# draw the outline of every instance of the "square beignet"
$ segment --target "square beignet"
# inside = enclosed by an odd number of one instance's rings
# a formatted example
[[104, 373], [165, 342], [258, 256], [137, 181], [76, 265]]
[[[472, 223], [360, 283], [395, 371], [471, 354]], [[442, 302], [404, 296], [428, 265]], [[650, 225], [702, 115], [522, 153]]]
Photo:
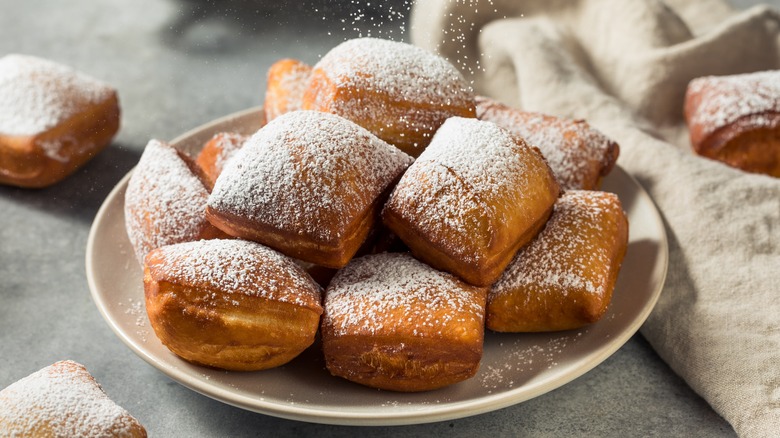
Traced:
[[719, 76], [707, 76], [694, 79], [688, 85], [685, 96], [684, 113], [693, 150], [699, 155], [722, 162], [730, 166], [749, 172], [764, 174], [780, 178], [780, 69], [760, 72]]
[[197, 165], [183, 153], [166, 143], [152, 139], [146, 146], [128, 182], [124, 199], [125, 227], [139, 264], [143, 264], [144, 258], [149, 251], [165, 245], [203, 239], [207, 239], [227, 236], [208, 222], [205, 215], [208, 192], [199, 174]]
[[474, 93], [468, 83], [456, 68], [445, 59], [418, 47], [405, 43], [373, 38], [358, 38], [344, 42], [330, 50], [313, 68], [308, 84], [303, 94], [301, 109], [322, 111], [340, 115], [367, 129], [375, 135], [414, 157], [418, 157], [428, 144], [436, 131], [447, 118], [455, 116], [475, 117]]
[[456, 383], [471, 377], [476, 373], [482, 356], [484, 335], [484, 312], [486, 289], [466, 284], [453, 275], [436, 270], [420, 262], [407, 253], [384, 253], [355, 259], [338, 273], [326, 290], [321, 333], [326, 365], [331, 374], [371, 387], [406, 392], [431, 390]]
[[607, 310], [626, 250], [628, 239], [628, 221], [617, 196], [611, 193], [595, 191], [566, 191], [556, 203], [554, 211], [544, 230], [529, 244], [520, 250], [502, 276], [490, 289], [487, 307], [487, 328], [502, 332], [532, 332], [574, 329], [598, 321]]
[[264, 104], [265, 121], [269, 122], [283, 114], [301, 109], [302, 97], [312, 72], [312, 67], [298, 60], [292, 59], [281, 59], [273, 64], [269, 69], [267, 75], [267, 83]]
[[540, 152], [491, 122], [455, 117], [447, 120], [437, 132], [429, 146], [407, 171], [396, 186], [384, 208], [383, 217], [385, 224], [407, 244], [414, 255], [432, 266], [455, 274], [473, 285], [487, 286], [495, 281], [520, 247], [532, 239], [544, 225], [559, 194], [559, 187]]
[[227, 163], [236, 153], [241, 148], [248, 138], [247, 136], [232, 132], [221, 132], [216, 134], [206, 143], [198, 154], [195, 162], [202, 171], [204, 178], [204, 183], [209, 191], [212, 189], [219, 175], [222, 171]]
[[376, 137], [360, 126], [336, 115], [312, 111], [297, 111], [283, 115], [269, 123], [250, 138], [219, 176], [208, 201], [207, 218], [213, 224], [230, 235], [260, 242], [298, 259], [326, 267], [339, 268], [347, 264], [366, 238], [375, 221], [387, 191], [412, 161], [411, 157]]
[[30, 56], [11, 54], [0, 58], [0, 149], [0, 183], [29, 188], [41, 188], [57, 183], [74, 172], [107, 146], [119, 129], [120, 119], [120, 108], [116, 90], [106, 84], [66, 66], [47, 60]]
[[137, 419], [109, 398], [98, 383], [83, 365], [68, 360], [57, 362], [21, 379], [0, 391], [0, 437], [72, 437], [91, 438], [112, 437], [147, 438], [147, 432]]
[[289, 258], [255, 242], [217, 239], [183, 243], [159, 248], [149, 253], [145, 260], [144, 283], [147, 314], [155, 333], [162, 343], [174, 353], [190, 362], [228, 370], [246, 371], [267, 369], [287, 363], [312, 344], [319, 325], [321, 312], [321, 290], [311, 277]]
[[481, 120], [491, 121], [524, 139], [527, 143], [539, 148], [563, 190], [572, 190], [576, 189], [597, 190], [602, 180], [612, 170], [619, 154], [619, 145], [610, 139], [583, 120], [572, 120], [539, 113], [524, 111], [507, 106], [489, 98], [477, 97], [477, 117]]

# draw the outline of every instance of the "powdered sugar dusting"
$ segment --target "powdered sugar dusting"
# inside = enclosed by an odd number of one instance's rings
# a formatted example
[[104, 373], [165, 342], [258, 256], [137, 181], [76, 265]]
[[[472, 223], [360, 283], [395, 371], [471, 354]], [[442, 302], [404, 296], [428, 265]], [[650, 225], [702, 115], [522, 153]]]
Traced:
[[441, 96], [455, 104], [465, 105], [469, 103], [471, 88], [466, 84], [458, 70], [444, 59], [421, 48], [404, 43], [375, 38], [358, 38], [343, 42], [331, 50], [315, 65], [315, 69], [319, 69], [326, 73], [331, 81], [346, 88], [367, 89], [391, 96], [398, 100], [413, 103], [427, 103], [437, 101]]
[[302, 97], [313, 67], [301, 62], [287, 59], [280, 61], [273, 65], [269, 71], [268, 80], [269, 86], [266, 91], [265, 105], [264, 109], [267, 123], [285, 113], [300, 110]]
[[305, 235], [319, 242], [332, 242], [341, 238], [358, 215], [365, 211], [400, 173], [412, 162], [412, 158], [353, 123], [336, 115], [311, 111], [298, 111], [283, 115], [271, 122], [251, 137], [218, 178], [208, 202], [209, 207], [217, 211], [226, 212], [294, 234]]
[[218, 151], [214, 158], [213, 169], [217, 175], [222, 171], [227, 163], [244, 144], [248, 137], [237, 133], [225, 132], [214, 136], [211, 141], [215, 142], [213, 147]]
[[[75, 115], [87, 105], [95, 104], [108, 99], [113, 91], [108, 85], [66, 66], [47, 60], [25, 55], [10, 54], [0, 58], [0, 131], [2, 135], [24, 136], [35, 135], [46, 131]], [[48, 151], [56, 158], [58, 151], [58, 145], [49, 145]]]
[[137, 258], [141, 264], [145, 255], [151, 250], [165, 245], [198, 239], [201, 232], [206, 225], [205, 212], [208, 193], [199, 178], [193, 173], [174, 148], [157, 140], [151, 140], [146, 147], [128, 183], [125, 199], [125, 223], [129, 239], [135, 251]]
[[582, 120], [571, 120], [538, 113], [528, 112], [508, 107], [490, 99], [480, 98], [477, 102], [477, 115], [479, 119], [493, 122], [520, 137], [530, 144], [539, 148], [563, 190], [580, 189], [594, 189], [603, 169], [611, 169], [617, 156], [615, 149], [616, 143]]
[[83, 365], [70, 361], [61, 361], [34, 373], [12, 384], [0, 392], [0, 428], [5, 436], [36, 436], [41, 433], [43, 428], [51, 430], [51, 436], [63, 437], [68, 436], [91, 437], [120, 436], [126, 437], [137, 436], [145, 436], [142, 426], [125, 410], [110, 400]]
[[[747, 74], [724, 76], [710, 76], [694, 79], [688, 84], [687, 97], [698, 96], [698, 104], [688, 116], [690, 125], [702, 126], [703, 131], [700, 137], [705, 138], [721, 127], [732, 123], [743, 117], [754, 115], [765, 112], [773, 112], [780, 113], [780, 70], [774, 70]], [[762, 119], [756, 117], [753, 121], [760, 126]], [[764, 123], [770, 123], [767, 117]]]
[[158, 281], [170, 281], [205, 290], [218, 290], [223, 292], [209, 297], [206, 302], [215, 303], [219, 300], [230, 304], [236, 293], [289, 303], [312, 308], [320, 308], [320, 288], [302, 269], [289, 258], [258, 243], [236, 239], [228, 240], [215, 239], [181, 243], [160, 248], [153, 254], [153, 263], [148, 264], [151, 274]]
[[[304, 109], [326, 110], [357, 122], [379, 120], [387, 124], [373, 131], [378, 136], [389, 141], [398, 139], [398, 144], [405, 143], [402, 138], [389, 138], [389, 132], [414, 133], [414, 138], [424, 138], [426, 143], [445, 119], [453, 115], [462, 115], [463, 109], [473, 109], [474, 103], [472, 89], [457, 69], [444, 59], [418, 47], [404, 43], [374, 38], [358, 38], [341, 43], [326, 54], [314, 67], [315, 73], [323, 73], [335, 88], [340, 90], [338, 98], [334, 99], [329, 87], [325, 92], [318, 92], [316, 87], [310, 87], [304, 100]], [[419, 148], [425, 145], [415, 144]]]
[[569, 345], [573, 344], [579, 341], [585, 331], [578, 331], [577, 333], [567, 336], [556, 336], [543, 343], [528, 345], [522, 345], [528, 342], [524, 339], [517, 339], [510, 345], [501, 345], [504, 359], [494, 364], [483, 364], [478, 375], [482, 386], [486, 388], [490, 388], [489, 393], [494, 389], [505, 389], [523, 385], [524, 381], [507, 379], [507, 375], [517, 377], [523, 373], [535, 373], [545, 370], [553, 369], [558, 364]]
[[385, 253], [355, 259], [338, 273], [326, 291], [323, 326], [337, 336], [356, 333], [368, 335], [384, 332], [414, 336], [423, 336], [433, 328], [443, 333], [464, 326], [465, 321], [477, 321], [480, 327], [484, 318], [484, 289], [466, 284], [453, 275], [436, 270], [404, 253]]
[[[428, 147], [402, 177], [388, 202], [388, 207], [408, 218], [423, 234], [440, 243], [444, 242], [453, 253], [463, 260], [479, 260], [488, 256], [487, 252], [475, 251], [475, 230], [481, 230], [480, 235], [492, 235], [491, 229], [500, 229], [513, 214], [518, 214], [516, 206], [522, 205], [535, 194], [530, 188], [539, 186], [540, 172], [549, 175], [542, 158], [523, 143], [515, 141], [509, 132], [492, 123], [468, 118], [452, 117], [443, 124]], [[534, 156], [538, 166], [529, 166], [529, 154]], [[504, 202], [485, 202], [500, 196]], [[483, 249], [490, 243], [484, 242]]]
[[609, 212], [621, 208], [616, 195], [604, 191], [566, 191], [556, 203], [554, 211], [545, 228], [536, 239], [519, 251], [502, 276], [493, 286], [488, 297], [489, 303], [493, 297], [520, 289], [534, 291], [526, 296], [527, 300], [547, 290], [554, 290], [564, 294], [571, 290], [578, 290], [601, 295], [605, 293], [605, 287], [608, 283], [608, 268], [611, 264], [610, 255], [604, 243], [605, 239], [615, 239], [600, 225]]

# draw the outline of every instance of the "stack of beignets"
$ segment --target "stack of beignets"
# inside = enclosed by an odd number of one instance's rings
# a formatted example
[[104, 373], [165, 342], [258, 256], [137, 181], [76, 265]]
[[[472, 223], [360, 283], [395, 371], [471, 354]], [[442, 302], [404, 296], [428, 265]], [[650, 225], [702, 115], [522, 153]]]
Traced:
[[488, 295], [487, 314], [487, 327], [494, 331], [509, 332], [531, 332], [575, 329], [599, 320], [607, 309], [628, 243], [628, 222], [617, 195], [608, 192], [574, 190], [565, 192], [555, 205], [555, 210], [543, 231], [528, 245], [521, 249], [500, 278], [492, 287]]
[[287, 257], [257, 243], [241, 240], [224, 240], [216, 239], [170, 245], [152, 251], [145, 257], [144, 284], [147, 314], [158, 338], [173, 352], [191, 362], [229, 370], [260, 370], [281, 365], [289, 361], [313, 343], [322, 311], [320, 303], [320, 288], [304, 270]]
[[411, 157], [381, 140], [360, 126], [336, 115], [312, 111], [297, 111], [283, 115], [269, 123], [250, 138], [219, 177], [209, 198], [206, 213], [208, 220], [229, 235], [260, 242], [298, 259], [328, 267], [339, 268], [345, 266], [365, 240], [382, 206], [383, 195], [412, 161]]
[[371, 387], [400, 391], [421, 391], [435, 389], [467, 379], [476, 373], [482, 355], [484, 331], [484, 315], [486, 288], [472, 286], [450, 274], [438, 271], [406, 254], [386, 253], [355, 259], [337, 274], [326, 291], [322, 327], [322, 342], [327, 368], [333, 374]]
[[[327, 369], [334, 375], [374, 388], [402, 391], [427, 391], [472, 378], [481, 362], [485, 326], [499, 332], [573, 329], [598, 320], [606, 311], [625, 250], [628, 224], [615, 194], [562, 188], [594, 189], [615, 164], [619, 146], [583, 123], [515, 110], [482, 98], [477, 119], [473, 94], [455, 68], [442, 59], [409, 45], [368, 38], [341, 43], [312, 68], [296, 60], [282, 59], [270, 69], [264, 111], [269, 122], [249, 137], [224, 132], [213, 137], [198, 155], [194, 171], [188, 157], [155, 143], [157, 168], [142, 160], [128, 188], [128, 234], [156, 214], [164, 214], [175, 201], [158, 202], [173, 191], [193, 206], [190, 224], [206, 222], [234, 239], [177, 243], [177, 239], [144, 243], [146, 304], [151, 323], [164, 345], [188, 361], [228, 370], [259, 370], [286, 363], [310, 345], [319, 327]], [[167, 168], [175, 182], [152, 176]], [[320, 308], [320, 289], [312, 276], [327, 290]], [[194, 230], [178, 241], [200, 239]], [[198, 190], [181, 191], [179, 179]], [[548, 151], [553, 170], [536, 144]], [[132, 197], [150, 196], [145, 203]]]
[[724, 76], [710, 76], [695, 79], [688, 84], [684, 110], [693, 149], [698, 154], [746, 171], [780, 177], [780, 70]]
[[510, 107], [492, 99], [481, 97], [477, 97], [477, 118], [493, 122], [520, 137], [530, 144], [539, 148], [552, 170], [563, 191], [576, 189], [597, 190], [602, 180], [612, 169], [619, 155], [619, 145], [592, 127], [585, 120], [571, 120], [539, 113], [525, 111]]
[[323, 111], [342, 116], [369, 130], [377, 136], [414, 157], [418, 157], [428, 144], [436, 131], [447, 118], [455, 116], [475, 117], [474, 97], [470, 87], [456, 68], [444, 59], [422, 49], [405, 43], [372, 38], [360, 38], [347, 41], [330, 50], [314, 67], [302, 98], [301, 109]]
[[143, 426], [124, 409], [112, 401], [83, 365], [70, 361], [60, 361], [42, 369], [14, 383], [0, 391], [0, 435], [7, 437], [73, 437], [96, 438], [114, 437], [145, 438], [147, 434]]
[[403, 176], [392, 193], [382, 213], [385, 224], [407, 244], [414, 255], [432, 266], [455, 274], [474, 285], [487, 286], [497, 279], [520, 247], [532, 239], [544, 225], [559, 194], [559, 186], [539, 151], [493, 123], [471, 119], [452, 117], [443, 124], [428, 147]]
[[149, 251], [165, 245], [202, 239], [221, 237], [226, 236], [206, 220], [205, 212], [208, 194], [196, 165], [190, 158], [166, 143], [152, 139], [147, 145], [129, 181], [125, 195], [124, 209], [126, 230], [138, 261], [142, 264], [145, 256]]
[[107, 146], [118, 130], [120, 121], [120, 109], [116, 90], [106, 84], [63, 65], [31, 56], [10, 54], [0, 58], [0, 151], [0, 183], [29, 188], [39, 188], [48, 186], [60, 181], [74, 172]]

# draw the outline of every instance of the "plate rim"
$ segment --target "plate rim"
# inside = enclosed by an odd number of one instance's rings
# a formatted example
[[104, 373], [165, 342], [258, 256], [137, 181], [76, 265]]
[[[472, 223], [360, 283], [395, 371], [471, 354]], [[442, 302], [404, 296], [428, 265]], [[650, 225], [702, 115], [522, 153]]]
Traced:
[[[389, 407], [380, 413], [374, 412], [351, 412], [318, 409], [249, 398], [245, 395], [232, 392], [196, 378], [149, 353], [134, 341], [108, 312], [107, 304], [98, 290], [96, 274], [93, 270], [99, 228], [116, 198], [125, 190], [133, 170], [128, 171], [116, 184], [105, 198], [94, 218], [88, 235], [85, 261], [90, 294], [102, 317], [117, 337], [138, 356], [171, 379], [196, 392], [223, 403], [254, 412], [292, 420], [324, 424], [362, 426], [386, 426], [419, 424], [456, 419], [490, 412], [530, 400], [567, 384], [595, 368], [622, 347], [639, 330], [655, 307], [666, 283], [669, 260], [669, 246], [666, 228], [660, 211], [652, 198], [635, 177], [618, 165], [611, 171], [621, 173], [638, 188], [637, 194], [650, 203], [660, 232], [658, 254], [661, 262], [660, 271], [660, 280], [650, 299], [626, 330], [619, 333], [604, 347], [598, 349], [596, 354], [589, 354], [584, 363], [562, 377], [545, 382], [530, 390], [521, 385], [506, 391], [463, 401], [426, 405], [429, 409], [397, 412]], [[223, 116], [191, 129], [175, 137], [170, 144], [181, 143], [189, 138], [240, 118], [262, 113], [262, 106], [257, 106]]]

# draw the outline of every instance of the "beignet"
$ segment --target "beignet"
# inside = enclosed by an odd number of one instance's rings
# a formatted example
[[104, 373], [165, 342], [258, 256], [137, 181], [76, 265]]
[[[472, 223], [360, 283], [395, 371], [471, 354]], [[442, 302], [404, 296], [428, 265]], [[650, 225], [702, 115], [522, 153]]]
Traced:
[[344, 42], [329, 51], [314, 67], [302, 100], [302, 109], [328, 112], [342, 116], [367, 129], [380, 138], [396, 146], [413, 157], [419, 156], [428, 144], [436, 131], [447, 118], [455, 116], [475, 117], [474, 95], [470, 87], [456, 68], [443, 58], [417, 47], [404, 43], [372, 38], [360, 38]]
[[531, 243], [521, 249], [501, 277], [489, 291], [487, 309], [487, 326], [490, 330], [505, 332], [532, 332], [574, 329], [598, 321], [607, 310], [628, 242], [628, 222], [618, 197], [611, 193], [595, 191], [566, 191], [556, 203], [554, 211], [545, 228]]
[[208, 193], [201, 177], [195, 173], [197, 166], [187, 156], [166, 143], [153, 139], [147, 145], [129, 180], [125, 195], [124, 209], [126, 230], [137, 259], [141, 265], [147, 253], [153, 249], [170, 244], [209, 238], [224, 237], [224, 233], [214, 227], [206, 220], [205, 213]]
[[473, 376], [477, 370], [482, 356], [484, 333], [484, 310], [486, 289], [466, 284], [453, 275], [436, 270], [416, 260], [407, 253], [386, 253], [356, 258], [337, 274], [326, 291], [321, 333], [327, 369], [334, 375], [371, 387], [406, 392], [431, 390], [459, 382]]
[[0, 184], [31, 188], [42, 188], [58, 182], [74, 172], [106, 147], [119, 129], [120, 119], [120, 109], [116, 90], [104, 83], [68, 67], [51, 61], [30, 56], [11, 54], [0, 58], [0, 149]]
[[282, 59], [273, 64], [269, 69], [267, 76], [267, 83], [264, 104], [265, 120], [269, 122], [283, 114], [301, 109], [302, 97], [312, 72], [312, 67], [300, 61], [293, 59]]
[[10, 437], [80, 437], [89, 438], [122, 437], [142, 438], [147, 436], [144, 427], [124, 409], [112, 401], [83, 365], [70, 361], [60, 361], [42, 369], [14, 383], [0, 391], [0, 435]]
[[689, 130], [691, 145], [696, 153], [746, 171], [780, 177], [780, 69], [748, 74], [696, 78], [688, 84], [685, 100], [685, 116]]
[[230, 235], [260, 242], [298, 259], [326, 267], [339, 268], [345, 266], [364, 241], [376, 219], [387, 191], [413, 159], [354, 123], [335, 115], [312, 111], [296, 111], [281, 116], [268, 124], [251, 137], [219, 176], [208, 201], [207, 217], [210, 222]]
[[539, 113], [524, 111], [507, 106], [497, 101], [483, 97], [477, 97], [477, 118], [495, 123], [499, 126], [524, 139], [528, 144], [538, 147], [563, 190], [581, 189], [596, 190], [600, 185], [602, 178], [612, 170], [619, 154], [619, 145], [610, 139], [583, 120], [572, 120]]
[[428, 147], [403, 176], [393, 191], [382, 212], [384, 222], [411, 250], [415, 256], [434, 267], [453, 273], [472, 284], [486, 286], [495, 281], [520, 247], [532, 239], [544, 225], [559, 194], [559, 187], [544, 159], [538, 151], [491, 122], [456, 117], [448, 119], [441, 127]]
[[205, 184], [209, 190], [213, 187], [217, 178], [224, 168], [226, 164], [244, 144], [248, 137], [237, 133], [227, 132], [221, 132], [213, 136], [203, 147], [197, 156], [196, 163], [202, 171], [205, 177]]
[[190, 362], [223, 369], [241, 371], [260, 370], [278, 366], [290, 361], [313, 343], [321, 315], [321, 289], [303, 269], [285, 256], [254, 242], [216, 239], [182, 243], [159, 248], [149, 253], [145, 260], [144, 283], [147, 313], [152, 326], [160, 341], [174, 353]]

